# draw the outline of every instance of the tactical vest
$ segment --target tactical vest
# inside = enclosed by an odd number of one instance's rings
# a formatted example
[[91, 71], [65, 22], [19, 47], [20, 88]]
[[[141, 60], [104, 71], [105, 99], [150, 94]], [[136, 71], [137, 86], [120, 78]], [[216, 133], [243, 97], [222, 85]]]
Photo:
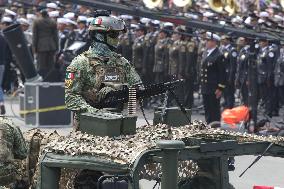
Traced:
[[[125, 70], [122, 65], [121, 65], [116, 62], [115, 63], [115, 64], [108, 65], [107, 63], [100, 63], [98, 59], [96, 58], [89, 58], [89, 62], [92, 66], [95, 79], [95, 85], [90, 87], [93, 87], [82, 94], [86, 100], [93, 103], [97, 101], [97, 95], [98, 91], [103, 87], [101, 86], [107, 86], [111, 87], [116, 88], [115, 86], [117, 85], [126, 83], [126, 74]], [[108, 60], [111, 61], [113, 60]]]

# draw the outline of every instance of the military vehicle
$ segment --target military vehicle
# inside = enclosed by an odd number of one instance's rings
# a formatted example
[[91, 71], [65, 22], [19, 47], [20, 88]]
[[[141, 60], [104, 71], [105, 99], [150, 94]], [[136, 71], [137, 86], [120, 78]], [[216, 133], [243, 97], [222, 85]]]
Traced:
[[[73, 188], [100, 188], [104, 189], [114, 187], [139, 189], [139, 179], [155, 180], [161, 184], [162, 189], [190, 188], [194, 189], [203, 188], [226, 189], [230, 188], [228, 173], [228, 157], [253, 154], [261, 154], [258, 159], [264, 155], [284, 157], [284, 137], [265, 137], [247, 134], [211, 129], [201, 122], [196, 121], [183, 123], [184, 126], [173, 127], [174, 123], [165, 122], [171, 113], [165, 114], [161, 110], [157, 115], [163, 118], [156, 118], [155, 126], [146, 126], [135, 129], [135, 117], [121, 114], [95, 115], [82, 115], [82, 119], [85, 119], [85, 132], [72, 132], [68, 137], [61, 137], [54, 134], [54, 138], [48, 135], [36, 134], [38, 131], [30, 135], [35, 140], [31, 140], [30, 147], [36, 147], [33, 153], [40, 156], [39, 162], [35, 157], [28, 157], [26, 171], [30, 181], [37, 181], [34, 187], [42, 189]], [[167, 21], [198, 28], [224, 32], [232, 31], [234, 35], [241, 36], [268, 38], [274, 40], [279, 39], [268, 34], [222, 26], [204, 22], [190, 20], [173, 16], [160, 14], [150, 11], [142, 10], [103, 1], [78, 0], [70, 2], [107, 9], [111, 9], [115, 11]], [[24, 54], [15, 55], [20, 57], [18, 62], [23, 66], [22, 70], [28, 72], [27, 77], [37, 78], [35, 72], [30, 73], [28, 68], [33, 62], [28, 59], [23, 59]], [[14, 47], [13, 51], [18, 52], [20, 48], [25, 48], [24, 41], [10, 42]], [[103, 127], [98, 129], [100, 136], [93, 135], [91, 127]], [[96, 120], [102, 123], [94, 124], [88, 120]], [[182, 108], [184, 115], [188, 115], [188, 111]], [[17, 28], [13, 25], [8, 31]], [[39, 168], [35, 171], [37, 162]], [[117, 99], [123, 102], [126, 99]], [[113, 97], [111, 99], [108, 103], [112, 103]], [[20, 36], [16, 39], [20, 39], [24, 36]]]

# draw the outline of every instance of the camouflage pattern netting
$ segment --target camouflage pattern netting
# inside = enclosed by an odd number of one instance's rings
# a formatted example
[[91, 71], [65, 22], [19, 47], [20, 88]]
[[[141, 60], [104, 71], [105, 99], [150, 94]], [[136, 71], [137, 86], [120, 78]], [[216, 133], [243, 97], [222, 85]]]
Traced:
[[[77, 155], [91, 155], [95, 156], [131, 167], [136, 159], [143, 151], [147, 150], [154, 149], [158, 140], [186, 140], [192, 138], [198, 138], [222, 140], [232, 139], [238, 141], [239, 143], [250, 142], [261, 142], [265, 141], [274, 143], [278, 145], [284, 146], [284, 137], [271, 137], [273, 136], [266, 137], [243, 133], [236, 133], [236, 132], [207, 128], [205, 124], [199, 121], [194, 121], [189, 125], [176, 128], [170, 128], [169, 126], [160, 124], [155, 126], [145, 126], [137, 129], [137, 133], [133, 135], [114, 137], [104, 137], [94, 136], [78, 132], [71, 133], [69, 137], [60, 138], [47, 144], [44, 149], [44, 152], [52, 152], [60, 154], [66, 154], [74, 156]], [[179, 179], [192, 178], [198, 172], [198, 165], [191, 160], [179, 162]], [[151, 163], [144, 166], [140, 173], [140, 177], [153, 179], [161, 177], [161, 165], [156, 163]]]
[[268, 136], [268, 137], [251, 134], [220, 130], [221, 129], [215, 129], [207, 128], [205, 124], [199, 121], [195, 121], [188, 125], [176, 128], [171, 128], [166, 125], [146, 126], [138, 128], [136, 135], [131, 135], [115, 137], [102, 137], [76, 132], [71, 133], [70, 136], [62, 138], [51, 142], [46, 145], [44, 151], [47, 152], [54, 152], [59, 154], [80, 155], [92, 155], [100, 157], [122, 164], [127, 164], [131, 165], [140, 154], [143, 151], [155, 148], [157, 140], [184, 140], [190, 138], [195, 138], [214, 139], [223, 140], [230, 139], [238, 141], [239, 143], [250, 142], [261, 142], [265, 141], [274, 143], [278, 145], [284, 146], [284, 137], [278, 137]]

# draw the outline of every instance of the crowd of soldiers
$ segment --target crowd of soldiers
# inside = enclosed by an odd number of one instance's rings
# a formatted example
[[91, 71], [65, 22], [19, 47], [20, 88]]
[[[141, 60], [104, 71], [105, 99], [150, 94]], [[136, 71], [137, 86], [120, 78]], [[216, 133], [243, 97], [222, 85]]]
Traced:
[[[178, 79], [185, 79], [184, 87], [177, 90], [177, 95], [186, 107], [190, 108], [194, 107], [194, 92], [199, 92], [200, 84], [209, 83], [216, 78], [207, 72], [207, 69], [202, 69], [202, 62], [206, 49], [206, 31], [154, 20], [127, 15], [119, 15], [113, 12], [113, 15], [119, 17], [125, 21], [127, 26], [127, 32], [120, 35], [117, 52], [130, 61], [135, 67], [145, 84], [172, 81]], [[265, 114], [270, 116], [278, 115], [279, 109], [283, 103], [284, 72], [283, 67], [283, 52], [282, 43], [265, 39], [256, 40], [244, 37], [237, 38], [231, 34], [219, 33], [218, 47], [224, 56], [225, 78], [224, 89], [222, 95], [224, 100], [222, 104], [224, 108], [231, 108], [236, 105], [235, 98], [240, 96], [243, 104], [249, 105], [249, 96], [254, 96], [265, 109]], [[40, 62], [53, 62], [49, 59], [45, 58], [48, 54], [41, 56], [34, 46], [45, 47], [50, 45], [39, 45], [41, 42], [35, 40], [35, 25], [38, 15], [42, 13], [43, 8], [47, 13], [48, 17], [57, 25], [56, 29], [58, 34], [55, 47], [51, 56], [55, 63], [49, 64], [47, 71], [39, 72], [44, 78], [48, 77], [49, 73], [54, 67], [61, 70], [61, 80], [65, 79], [65, 70], [75, 56], [88, 49], [90, 40], [87, 31], [88, 25], [93, 19], [92, 11], [90, 7], [78, 6], [74, 7], [68, 4], [63, 5], [58, 2], [39, 1], [35, 6], [15, 10], [12, 5], [12, 10], [5, 9], [2, 16], [2, 24], [9, 25], [16, 22], [20, 23], [26, 35], [27, 40], [36, 54], [37, 64], [40, 69]], [[230, 25], [240, 28], [248, 28], [258, 30], [265, 24], [266, 29], [276, 29], [282, 26], [284, 22], [282, 11], [273, 7], [267, 7], [261, 12], [252, 13], [242, 17], [238, 15], [234, 16], [222, 15], [213, 12], [204, 4], [196, 3], [194, 9], [199, 8], [200, 13], [196, 15], [189, 13], [183, 15], [193, 19], [197, 19], [209, 22], [215, 22], [219, 24]], [[251, 43], [259, 45], [259, 50], [253, 52], [257, 60], [255, 81], [251, 80], [252, 71], [249, 62]], [[157, 98], [147, 102], [146, 106], [160, 103]], [[42, 43], [50, 43], [51, 40], [46, 40]], [[257, 85], [251, 85], [256, 81]], [[252, 86], [255, 90], [249, 88]]]
[[[169, 23], [164, 23], [162, 28], [159, 28], [159, 22], [154, 20], [141, 19], [139, 24], [131, 24], [131, 30], [120, 36], [120, 39], [118, 51], [125, 57], [132, 62], [145, 83], [154, 82], [163, 82], [176, 79], [185, 79], [185, 87], [179, 96], [183, 97], [184, 104], [191, 108], [193, 104], [193, 92], [198, 90], [198, 85], [203, 81], [208, 82], [215, 79], [207, 77], [207, 74], [202, 72], [200, 68], [201, 64], [202, 56], [206, 49], [205, 44], [204, 33], [200, 32], [198, 36], [193, 33], [191, 29], [183, 26], [175, 26]], [[265, 108], [265, 113], [271, 117], [278, 115], [280, 105], [283, 104], [283, 52], [282, 43], [271, 42], [267, 39], [260, 39], [256, 41], [243, 37], [235, 38], [232, 36], [221, 34], [219, 44], [219, 48], [224, 56], [226, 81], [223, 97], [224, 97], [223, 108], [233, 108], [235, 104], [236, 89], [239, 89], [241, 98], [243, 104], [248, 105], [249, 89], [248, 91], [249, 81], [249, 62], [250, 44], [255, 43], [260, 49], [254, 53], [257, 59], [256, 69], [257, 71], [257, 79], [258, 96]], [[131, 20], [130, 16], [125, 16], [125, 20]]]

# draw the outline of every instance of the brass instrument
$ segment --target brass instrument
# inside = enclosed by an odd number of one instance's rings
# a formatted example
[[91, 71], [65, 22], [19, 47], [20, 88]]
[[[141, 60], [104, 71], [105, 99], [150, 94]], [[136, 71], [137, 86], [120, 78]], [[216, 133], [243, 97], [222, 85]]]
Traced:
[[235, 1], [236, 0], [208, 0], [208, 3], [211, 9], [216, 12], [220, 13], [224, 11], [228, 12], [230, 16], [234, 14], [235, 14], [236, 10], [237, 12], [238, 7]]
[[152, 9], [159, 7], [162, 8], [163, 4], [163, 0], [143, 0], [143, 2], [147, 8]]
[[223, 11], [224, 1], [225, 0], [208, 0], [208, 3], [211, 9], [216, 12], [221, 13]]
[[282, 9], [284, 9], [284, 0], [279, 0], [280, 6], [281, 4]]

